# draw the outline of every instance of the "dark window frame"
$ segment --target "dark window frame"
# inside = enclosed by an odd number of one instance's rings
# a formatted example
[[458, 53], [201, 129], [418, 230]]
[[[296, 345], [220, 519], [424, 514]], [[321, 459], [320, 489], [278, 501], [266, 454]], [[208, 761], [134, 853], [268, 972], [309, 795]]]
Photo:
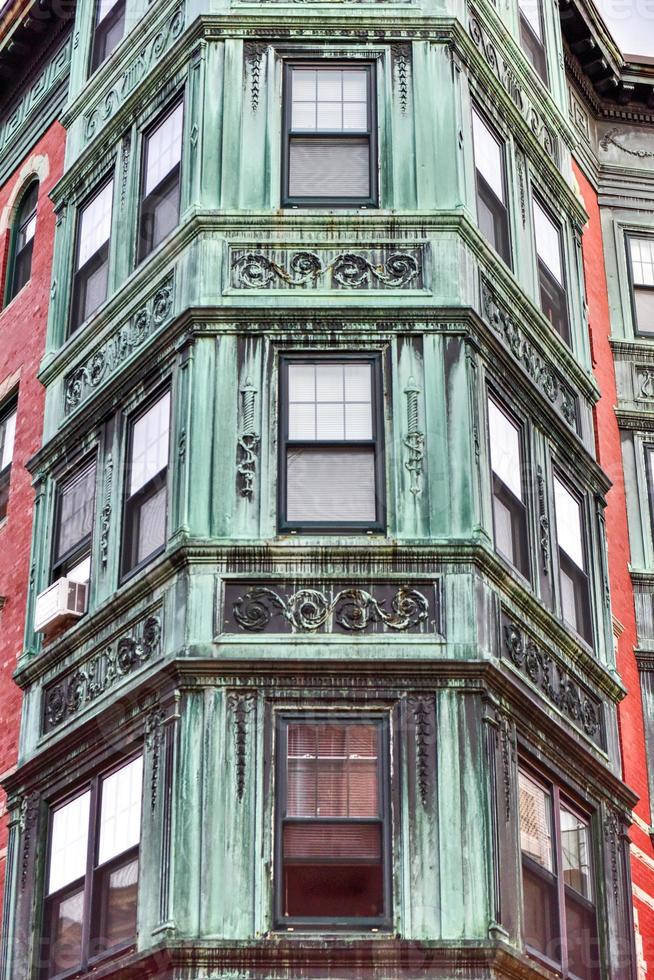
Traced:
[[[299, 208], [377, 208], [379, 204], [378, 167], [379, 163], [377, 101], [377, 69], [375, 60], [341, 59], [332, 62], [328, 59], [315, 58], [311, 59], [286, 60], [283, 68], [282, 109], [283, 128], [281, 180], [281, 206]], [[338, 138], [346, 140], [367, 135], [369, 151], [369, 169], [370, 195], [366, 198], [312, 197], [291, 197], [289, 191], [290, 167], [290, 148], [292, 135], [310, 139]], [[368, 108], [367, 133], [343, 131], [298, 130], [295, 134], [292, 129], [292, 71], [298, 68], [325, 70], [334, 69], [363, 69], [367, 71], [367, 92]]]
[[[173, 174], [176, 179], [177, 187], [177, 207], [178, 215], [175, 228], [179, 225], [179, 220], [181, 213], [182, 169], [184, 146], [184, 131], [186, 107], [184, 93], [178, 93], [144, 130], [141, 135], [141, 155], [139, 185], [139, 196], [136, 253], [135, 266], [140, 265], [161, 243], [149, 244], [146, 251], [144, 244], [143, 226], [147, 218], [152, 216], [153, 211], [146, 211], [146, 206], [155, 196], [167, 191], [173, 183]], [[182, 128], [180, 161], [160, 182], [149, 194], [144, 195], [148, 152], [148, 143], [151, 136], [181, 104], [182, 108]], [[151, 242], [149, 233], [147, 241]]]
[[[278, 519], [278, 532], [283, 533], [295, 532], [313, 534], [317, 533], [366, 532], [384, 533], [386, 529], [386, 503], [384, 461], [383, 371], [381, 353], [348, 353], [328, 352], [285, 354], [280, 357], [279, 372], [279, 431], [277, 497]], [[374, 458], [376, 521], [345, 521], [289, 522], [286, 517], [287, 483], [287, 451], [289, 446], [309, 449], [345, 447], [358, 448], [373, 446]], [[294, 363], [342, 363], [348, 361], [368, 362], [371, 366], [371, 400], [373, 435], [372, 440], [343, 440], [333, 441], [289, 440], [288, 365]]]
[[640, 329], [638, 322], [638, 317], [636, 301], [636, 290], [654, 293], [654, 286], [638, 285], [635, 283], [633, 266], [633, 260], [631, 252], [631, 241], [634, 239], [653, 240], [654, 236], [645, 232], [641, 234], [632, 230], [625, 234], [626, 253], [627, 257], [628, 279], [630, 291], [630, 301], [634, 334], [639, 337], [645, 337], [650, 339], [654, 339], [654, 322], [653, 322], [651, 331], [645, 331]]
[[[138, 936], [97, 953], [92, 953], [90, 947], [92, 939], [91, 933], [98, 922], [100, 905], [102, 900], [102, 878], [115, 866], [122, 866], [137, 858], [139, 862], [139, 882], [141, 874], [141, 833], [137, 845], [111, 858], [100, 867], [97, 863], [100, 833], [102, 782], [144, 754], [142, 747], [130, 753], [97, 772], [94, 776], [79, 783], [75, 789], [49, 803], [44, 867], [42, 909], [42, 935], [47, 944], [47, 958], [41, 974], [44, 980], [64, 980], [69, 977], [75, 977], [82, 973], [135, 948]], [[48, 895], [47, 891], [50, 868], [53, 824], [55, 812], [86, 793], [90, 792], [87, 852], [84, 876], [69, 883]], [[83, 889], [82, 947], [81, 965], [56, 973], [52, 973], [52, 948], [54, 928], [54, 905], [69, 894], [75, 894]]]
[[123, 33], [120, 40], [108, 54], [104, 48], [100, 58], [100, 44], [105, 45], [107, 33], [122, 19], [126, 17], [127, 0], [117, 0], [115, 6], [103, 20], [98, 21], [102, 0], [96, 0], [94, 11], [93, 30], [89, 63], [89, 76], [99, 69], [111, 56], [125, 36], [125, 24], [123, 28]]
[[518, 431], [520, 459], [520, 479], [524, 500], [518, 500], [510, 489], [493, 470], [491, 455], [491, 437], [487, 411], [487, 431], [488, 459], [490, 475], [491, 498], [499, 495], [495, 484], [499, 484], [502, 495], [510, 497], [510, 502], [522, 511], [524, 523], [523, 539], [519, 545], [523, 550], [523, 555], [526, 571], [516, 564], [497, 547], [497, 535], [494, 503], [492, 498], [493, 538], [495, 551], [504, 560], [531, 586], [533, 574], [530, 561], [531, 549], [530, 517], [531, 505], [527, 476], [529, 472], [527, 442], [527, 426], [509, 406], [506, 400], [493, 386], [489, 385], [486, 391], [487, 403], [492, 400], [496, 407]]
[[[5, 295], [5, 306], [10, 304], [28, 284], [31, 280], [34, 245], [36, 234], [36, 227], [33, 237], [19, 250], [18, 242], [22, 231], [33, 219], [37, 219], [39, 200], [40, 181], [35, 177], [28, 181], [21, 194], [15, 212], [15, 218], [11, 232], [10, 246]], [[25, 254], [29, 254], [29, 273], [24, 281], [19, 285], [17, 277], [20, 262]], [[35, 188], [37, 196], [34, 206], [26, 216], [23, 212], [25, 205]]]
[[[541, 29], [542, 39], [538, 38], [518, 2], [518, 8], [520, 39], [520, 46], [527, 59], [545, 86], [549, 86], [549, 72], [547, 46], [545, 38], [545, 24], [542, 0], [536, 0], [538, 15]], [[542, 65], [537, 64], [539, 54], [542, 59]]]
[[[14, 462], [15, 446], [15, 429], [14, 432], [14, 444], [12, 450], [12, 458], [5, 468], [0, 469], [0, 525], [7, 519], [7, 512], [11, 483], [11, 474]], [[16, 414], [16, 427], [18, 419], [17, 411], [18, 405], [18, 392], [8, 398], [0, 408], [0, 426], [4, 425], [12, 415]], [[0, 451], [0, 467], [2, 459], [2, 454]], [[6, 498], [6, 504], [3, 504], [3, 498]], [[4, 438], [1, 446], [4, 447]]]
[[[518, 761], [518, 771], [523, 773], [550, 794], [552, 809], [552, 832], [554, 872], [550, 872], [522, 851], [520, 839], [521, 821], [518, 813], [518, 830], [520, 854], [522, 906], [524, 910], [524, 868], [555, 888], [559, 930], [559, 935], [553, 938], [560, 943], [561, 962], [552, 959], [541, 951], [530, 946], [522, 936], [523, 945], [529, 956], [553, 969], [565, 980], [576, 980], [577, 975], [569, 971], [568, 933], [566, 915], [566, 896], [571, 892], [574, 900], [595, 915], [595, 937], [597, 944], [601, 944], [598, 906], [602, 892], [599, 886], [599, 863], [597, 857], [597, 838], [596, 817], [590, 808], [579, 804], [576, 799], [543, 770], [521, 754]], [[594, 901], [590, 901], [565, 882], [563, 864], [563, 849], [561, 829], [561, 806], [565, 808], [587, 824], [589, 835], [589, 847]], [[601, 980], [598, 971], [594, 980]]]
[[[654, 442], [644, 442], [643, 447], [645, 468], [646, 482], [650, 523], [650, 533], [654, 542]], [[650, 464], [650, 457], [653, 462]]]
[[[95, 519], [96, 515], [95, 510], [97, 498], [97, 455], [93, 454], [78, 465], [61, 479], [57, 481], [53, 528], [50, 568], [50, 583], [54, 582], [60, 578], [66, 576], [68, 572], [87, 557], [93, 558], [92, 554]], [[65, 552], [61, 555], [57, 555], [60, 526], [61, 511], [63, 496], [66, 489], [74, 480], [91, 468], [95, 471], [94, 483], [93, 518], [91, 531]], [[87, 590], [87, 608], [89, 598]]]
[[[477, 218], [479, 224], [479, 200], [483, 196], [480, 191], [480, 185], [485, 195], [500, 212], [503, 217], [503, 226], [502, 231], [505, 238], [503, 249], [496, 248], [492, 243], [487, 242], [511, 270], [513, 266], [512, 260], [513, 256], [512, 248], [511, 221], [509, 203], [510, 199], [508, 179], [507, 154], [507, 144], [481, 107], [478, 102], [472, 101], [472, 111], [476, 113], [489, 132], [495, 139], [499, 146], [501, 157], [502, 181], [505, 198], [505, 203], [500, 200], [479, 169], [477, 163], [474, 141], [474, 129], [473, 133], [473, 160], [475, 168], [475, 183]], [[491, 210], [495, 218], [495, 213], [487, 202], [484, 202], [487, 208]]]
[[[172, 386], [170, 381], [160, 387], [135, 409], [126, 420], [124, 479], [122, 511], [122, 525], [120, 567], [120, 583], [124, 582], [140, 571], [164, 552], [166, 548], [168, 532], [169, 478], [171, 466], [171, 434], [173, 414]], [[132, 457], [134, 430], [136, 423], [160, 400], [167, 394], [171, 397], [168, 425], [168, 456], [166, 467], [150, 478], [146, 484], [130, 495], [128, 490], [132, 469]], [[134, 528], [138, 529], [138, 515], [143, 504], [160, 489], [163, 484], [166, 488], [166, 527], [163, 544], [139, 562], [128, 564], [128, 556], [136, 554], [134, 549], [138, 542], [138, 535], [134, 535]], [[133, 507], [135, 515], [128, 513]]]
[[[113, 166], [109, 171], [83, 200], [78, 204], [76, 213], [75, 244], [73, 252], [72, 286], [70, 308], [68, 323], [68, 333], [69, 337], [78, 331], [97, 311], [106, 302], [109, 295], [109, 282], [111, 250], [113, 235], [114, 212], [113, 207], [113, 196], [115, 192], [115, 176]], [[82, 230], [82, 215], [85, 210], [106, 188], [110, 184], [112, 184], [112, 212], [109, 237], [103, 245], [93, 253], [78, 270], [77, 266], [80, 250]], [[85, 318], [80, 318], [80, 305], [82, 297], [86, 295], [86, 286], [92, 267], [100, 269], [105, 262], [107, 266], [107, 290], [104, 300]], [[99, 257], [106, 249], [106, 256], [101, 261]]]
[[[593, 649], [595, 648], [595, 634], [593, 620], [593, 597], [591, 583], [591, 566], [590, 531], [588, 517], [586, 510], [586, 495], [575, 488], [566, 476], [564, 470], [555, 463], [552, 469], [553, 480], [557, 479], [579, 505], [581, 528], [582, 553], [585, 567], [581, 569], [567, 554], [559, 543], [559, 538], [555, 499], [553, 508], [554, 536], [557, 552], [559, 596], [559, 613], [561, 621], [574, 632], [576, 636]], [[564, 557], [563, 564], [564, 570], [569, 563], [573, 567], [572, 574], [583, 579], [584, 594], [581, 598], [586, 600], [586, 607], [582, 610], [588, 635], [583, 632], [564, 618], [562, 596], [561, 572], [562, 564], [562, 552]]]
[[[534, 242], [536, 255], [538, 276], [539, 302], [541, 311], [550, 324], [551, 330], [572, 350], [572, 328], [568, 290], [568, 276], [564, 234], [564, 225], [560, 218], [552, 210], [540, 193], [534, 192], [533, 199], [554, 226], [557, 232], [563, 282], [559, 283], [547, 265], [540, 257], [532, 209], [532, 219], [534, 223]], [[543, 275], [553, 290], [558, 294], [561, 301], [563, 316], [563, 332], [559, 331], [546, 315], [544, 308], [542, 279]]]
[[[390, 717], [388, 713], [372, 713], [368, 711], [338, 711], [333, 714], [322, 709], [301, 711], [281, 711], [275, 715], [274, 824], [274, 921], [276, 929], [299, 928], [307, 929], [328, 927], [342, 931], [391, 930], [393, 921], [392, 794], [391, 777]], [[287, 794], [286, 766], [287, 760], [287, 736], [289, 724], [297, 723], [316, 724], [339, 721], [343, 723], [372, 724], [378, 726], [378, 783], [381, 830], [384, 915], [376, 918], [340, 917], [292, 917], [283, 915], [283, 871], [282, 842]], [[304, 819], [308, 821], [316, 818], [288, 818], [299, 822]], [[336, 823], [344, 823], [343, 818], [331, 818]], [[329, 818], [321, 818], [321, 822], [329, 822]], [[369, 819], [361, 818], [362, 822], [369, 823]], [[358, 818], [348, 818], [355, 822]]]

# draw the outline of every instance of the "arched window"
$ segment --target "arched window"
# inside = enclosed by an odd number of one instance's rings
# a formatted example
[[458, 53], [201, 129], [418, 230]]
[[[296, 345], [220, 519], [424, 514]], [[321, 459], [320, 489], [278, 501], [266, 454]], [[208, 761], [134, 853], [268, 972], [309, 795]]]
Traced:
[[36, 227], [36, 217], [39, 183], [35, 180], [27, 190], [18, 209], [13, 235], [7, 301], [11, 301], [29, 280], [31, 276], [32, 259], [34, 239]]

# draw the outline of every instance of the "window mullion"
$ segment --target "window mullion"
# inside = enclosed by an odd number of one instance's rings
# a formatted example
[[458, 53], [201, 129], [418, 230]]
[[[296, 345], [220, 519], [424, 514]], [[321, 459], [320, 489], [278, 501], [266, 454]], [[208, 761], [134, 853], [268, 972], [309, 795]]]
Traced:
[[94, 869], [98, 821], [99, 817], [99, 778], [95, 777], [91, 785], [91, 795], [88, 829], [86, 876], [84, 890], [84, 903], [82, 937], [82, 968], [86, 967], [90, 953], [90, 943], [92, 926]]
[[565, 894], [565, 884], [563, 870], [563, 860], [560, 813], [560, 794], [558, 786], [552, 786], [553, 822], [555, 850], [557, 891], [558, 901], [559, 927], [562, 973], [564, 977], [568, 977], [568, 957], [566, 911]]

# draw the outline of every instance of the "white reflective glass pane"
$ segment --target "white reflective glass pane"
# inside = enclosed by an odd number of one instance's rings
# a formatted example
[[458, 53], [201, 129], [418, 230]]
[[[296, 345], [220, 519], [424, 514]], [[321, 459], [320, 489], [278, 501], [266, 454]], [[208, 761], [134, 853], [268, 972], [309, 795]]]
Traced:
[[488, 404], [491, 466], [494, 472], [518, 499], [522, 499], [521, 463], [520, 456], [520, 433], [516, 427], [490, 398]]
[[291, 440], [315, 440], [316, 436], [316, 413], [315, 402], [309, 403], [291, 403], [289, 406], [289, 429], [288, 438]]
[[22, 237], [22, 245], [26, 244], [34, 238], [36, 227], [36, 213], [30, 219], [26, 225], [23, 230]]
[[343, 127], [343, 116], [341, 103], [322, 102], [318, 103], [317, 116], [317, 128], [320, 130], [341, 130]]
[[289, 402], [314, 402], [316, 393], [316, 372], [315, 365], [309, 364], [290, 364], [288, 370]]
[[89, 824], [90, 790], [54, 811], [52, 817], [48, 887], [49, 895], [86, 874]]
[[364, 363], [350, 363], [345, 365], [344, 375], [345, 389], [345, 399], [349, 401], [371, 402], [371, 387], [372, 369], [370, 364]]
[[348, 440], [369, 440], [373, 438], [371, 407], [370, 403], [347, 403], [345, 407], [345, 438]]
[[140, 839], [143, 762], [143, 758], [140, 756], [114, 773], [102, 780], [100, 827], [98, 863], [102, 864], [138, 844]]
[[344, 368], [342, 364], [321, 364], [316, 367], [317, 389], [317, 401], [342, 401], [344, 393]]
[[519, 775], [519, 798], [521, 850], [548, 871], [553, 871], [551, 796], [546, 790], [521, 771]]
[[343, 130], [362, 131], [367, 130], [367, 103], [345, 103], [343, 107]]
[[475, 163], [477, 169], [489, 185], [500, 201], [505, 202], [503, 171], [503, 156], [501, 146], [477, 112], [473, 110], [472, 116]]
[[558, 543], [568, 556], [580, 569], [584, 570], [582, 524], [582, 520], [579, 502], [567, 489], [558, 478], [554, 476], [554, 487], [557, 536]]
[[149, 195], [173, 169], [180, 163], [182, 146], [183, 106], [181, 102], [162, 122], [150, 135], [147, 142], [147, 155], [146, 176], [144, 194]]
[[560, 812], [562, 853], [563, 859], [563, 875], [566, 884], [589, 900], [593, 898], [590, 850], [590, 837], [588, 824], [562, 805]]
[[319, 102], [341, 102], [343, 97], [342, 92], [342, 72], [330, 70], [324, 71], [320, 69], [317, 73], [317, 98]]
[[358, 102], [367, 102], [367, 77], [368, 73], [366, 70], [355, 69], [342, 71], [343, 85], [343, 97], [345, 101]]
[[529, 24], [537, 38], [542, 42], [542, 30], [540, 14], [540, 7], [539, 0], [519, 0], [519, 6], [520, 10]]
[[0, 463], [0, 469], [3, 469], [12, 462], [14, 449], [16, 421], [16, 413], [15, 411], [8, 415], [0, 425], [0, 444], [2, 448], [2, 455]]
[[82, 209], [80, 221], [79, 250], [77, 268], [81, 268], [110, 238], [111, 228], [113, 193], [113, 179]]
[[630, 244], [633, 274], [633, 280], [636, 285], [654, 286], [654, 239], [630, 239]]
[[170, 393], [167, 393], [158, 401], [139, 419], [135, 423], [133, 429], [131, 478], [129, 493], [133, 494], [167, 466], [169, 446]]
[[340, 403], [318, 403], [317, 410], [316, 436], [318, 440], [343, 440], [345, 435], [344, 428], [344, 406], [342, 402]]
[[316, 127], [316, 102], [293, 102], [292, 109], [292, 128], [295, 130], [314, 130]]
[[538, 255], [561, 285], [563, 285], [563, 277], [560, 235], [558, 229], [535, 198], [533, 204], [533, 212], [536, 246]]
[[100, 23], [113, 9], [120, 0], [100, 0], [98, 7], [97, 22]]
[[88, 556], [70, 569], [67, 573], [66, 577], [71, 581], [77, 583], [88, 584], [90, 578], [91, 558], [92, 557]]
[[292, 73], [292, 95], [293, 101], [316, 101], [316, 80], [317, 72], [313, 69], [294, 69]]

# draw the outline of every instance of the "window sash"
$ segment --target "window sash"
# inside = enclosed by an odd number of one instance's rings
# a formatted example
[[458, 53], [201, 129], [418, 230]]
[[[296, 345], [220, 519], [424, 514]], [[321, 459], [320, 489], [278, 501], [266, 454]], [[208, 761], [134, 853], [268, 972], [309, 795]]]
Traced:
[[[79, 328], [105, 301], [108, 294], [109, 257], [113, 216], [113, 197], [114, 181], [112, 176], [78, 212], [72, 299], [70, 318], [70, 333]], [[86, 236], [85, 217], [90, 214], [94, 204], [97, 212], [96, 233], [95, 239], [90, 245]], [[89, 288], [92, 284], [97, 293], [89, 304]]]
[[[595, 887], [595, 869], [593, 865], [593, 830], [591, 816], [582, 816], [566, 799], [558, 786], [536, 775], [525, 764], [520, 764], [519, 771], [529, 782], [541, 787], [548, 794], [551, 802], [553, 862], [552, 871], [545, 869], [527, 853], [521, 850], [524, 902], [525, 873], [539, 880], [544, 891], [549, 890], [551, 900], [556, 904], [557, 935], [551, 936], [546, 952], [523, 939], [530, 954], [560, 970], [564, 978], [576, 976], [569, 970], [569, 943], [576, 937], [568, 933], [566, 917], [569, 901], [577, 902], [593, 920], [594, 930], [594, 941], [598, 942], [597, 907], [593, 901], [585, 898], [565, 883], [563, 848], [561, 825], [561, 809], [565, 810], [575, 815], [586, 825], [588, 833], [588, 850], [592, 895], [596, 894]], [[594, 980], [600, 980], [592, 965], [587, 975]], [[552, 956], [553, 948], [558, 948], [560, 956]]]
[[[95, 493], [96, 463], [95, 459], [82, 467], [58, 488], [55, 518], [53, 577], [58, 577], [65, 567], [78, 564], [82, 556], [90, 554], [95, 516]], [[63, 511], [68, 494], [73, 494], [81, 488], [85, 492], [85, 499], [89, 501], [87, 510], [83, 504], [75, 514], [88, 510], [84, 519], [90, 523], [88, 530], [84, 527], [79, 535], [68, 542], [62, 551], [62, 521]]]
[[[282, 165], [282, 204], [305, 206], [341, 206], [346, 207], [375, 206], [377, 202], [377, 160], [375, 94], [375, 68], [373, 64], [353, 62], [331, 63], [326, 62], [288, 63], [285, 68], [284, 87], [284, 145]], [[304, 70], [326, 74], [330, 72], [366, 72], [366, 126], [361, 128], [341, 128], [322, 128], [293, 127], [293, 73]], [[297, 164], [297, 148], [305, 145], [305, 154], [311, 154], [314, 147], [325, 172], [320, 176], [327, 189], [324, 193], [314, 192], [315, 181], [310, 180], [311, 193], [291, 193], [292, 182], [300, 179]], [[343, 193], [344, 177], [341, 166], [337, 182], [327, 163], [336, 154], [349, 149], [351, 154], [350, 193]], [[363, 185], [363, 171], [358, 173], [356, 159], [363, 150], [367, 157], [367, 179]], [[303, 174], [303, 181], [309, 179]]]
[[[276, 919], [280, 925], [305, 925], [309, 927], [324, 924], [355, 928], [390, 924], [391, 889], [389, 768], [388, 745], [388, 719], [366, 715], [328, 716], [310, 713], [289, 715], [277, 719], [276, 816]], [[377, 814], [369, 816], [319, 816], [300, 817], [288, 814], [289, 785], [287, 764], [296, 758], [289, 756], [289, 729], [294, 725], [345, 727], [372, 726], [376, 729]], [[329, 876], [329, 867], [345, 869], [379, 867], [382, 881], [376, 885], [382, 908], [380, 914], [375, 916], [334, 914], [298, 915], [285, 915], [284, 888], [287, 867], [322, 867]], [[304, 828], [310, 832], [312, 827], [317, 828], [315, 841], [324, 848], [329, 841], [328, 828], [340, 830], [341, 855], [320, 855], [286, 856], [284, 849], [288, 828]], [[365, 832], [367, 828], [374, 829], [373, 837], [368, 836], [368, 848], [376, 838], [378, 842], [378, 853], [361, 853], [360, 849], [352, 850], [357, 833]], [[348, 833], [356, 834], [348, 852]], [[313, 756], [314, 761], [324, 759], [329, 766], [329, 757]], [[358, 761], [348, 756], [348, 764]], [[327, 889], [326, 901], [331, 900]]]
[[[278, 478], [278, 508], [280, 529], [306, 530], [312, 532], [323, 530], [332, 531], [343, 529], [382, 530], [384, 517], [383, 452], [381, 404], [381, 365], [378, 356], [354, 355], [319, 358], [284, 357], [280, 363], [280, 428]], [[297, 364], [345, 364], [349, 363], [366, 363], [370, 365], [372, 431], [370, 439], [290, 439], [289, 434], [289, 366]], [[289, 510], [288, 497], [289, 489], [288, 468], [292, 453], [319, 454], [337, 454], [339, 450], [343, 453], [361, 454], [368, 450], [371, 456], [370, 473], [373, 484], [375, 518], [343, 519], [291, 519], [288, 515]]]
[[[124, 36], [125, 24], [126, 0], [108, 0], [97, 0], [91, 59], [91, 72], [95, 71], [109, 58]], [[111, 48], [107, 45], [113, 41]]]
[[626, 239], [628, 271], [630, 284], [633, 319], [635, 333], [651, 337], [654, 333], [654, 238], [631, 235], [627, 235]]

